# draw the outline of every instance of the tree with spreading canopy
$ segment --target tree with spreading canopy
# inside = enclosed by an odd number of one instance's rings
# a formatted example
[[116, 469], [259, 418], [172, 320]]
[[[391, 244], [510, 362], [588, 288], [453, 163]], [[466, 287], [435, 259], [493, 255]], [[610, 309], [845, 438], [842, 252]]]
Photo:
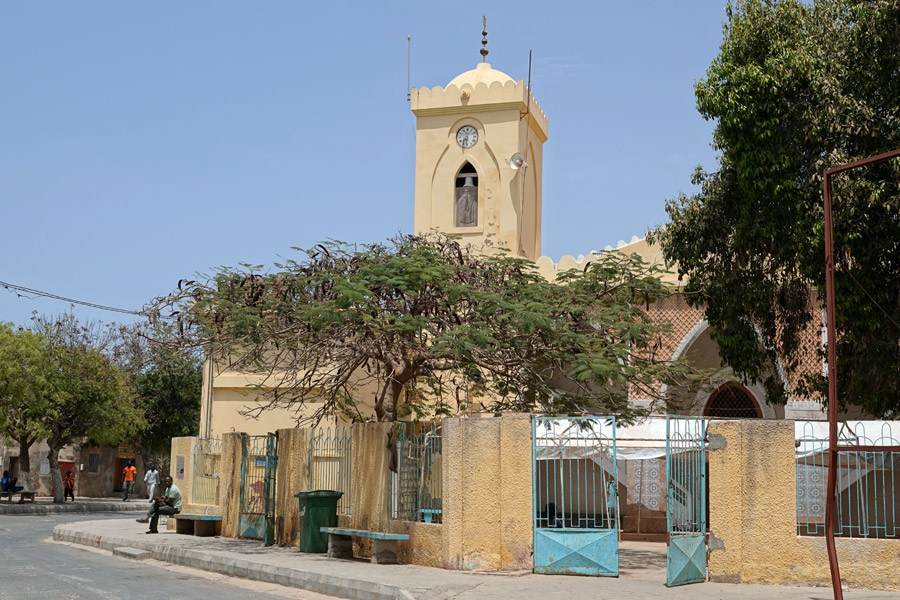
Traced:
[[143, 427], [144, 420], [128, 375], [104, 351], [114, 339], [113, 328], [80, 323], [72, 314], [66, 313], [55, 318], [36, 318], [33, 327], [47, 342], [43, 375], [47, 381], [48, 388], [42, 416], [44, 431], [49, 449], [48, 456], [54, 491], [54, 503], [64, 502], [64, 489], [58, 461], [59, 451], [67, 445], [89, 441], [99, 444], [116, 445], [129, 439]]
[[[701, 191], [667, 202], [671, 222], [650, 235], [661, 242], [667, 259], [677, 263], [691, 303], [704, 309], [724, 361], [743, 379], [765, 382], [769, 402], [784, 402], [788, 391], [808, 395], [821, 394], [826, 385], [820, 370], [802, 373], [800, 361], [804, 330], [814, 329], [821, 318], [818, 299], [824, 299], [823, 170], [900, 147], [900, 4], [893, 0], [818, 0], [809, 4], [795, 0], [742, 0], [729, 3], [720, 52], [695, 88], [699, 112], [716, 123], [712, 146], [720, 152], [717, 172], [695, 171], [694, 180]], [[897, 416], [900, 406], [900, 160], [842, 174], [834, 182], [838, 396], [842, 407], [853, 404], [878, 417]], [[776, 361], [800, 383], [789, 391], [774, 374]]]
[[120, 328], [115, 353], [116, 361], [126, 372], [134, 385], [140, 407], [144, 415], [145, 426], [136, 434], [135, 438], [142, 455], [145, 465], [152, 461], [158, 464], [164, 463], [170, 449], [171, 437], [196, 436], [199, 432], [202, 380], [202, 357], [195, 349], [174, 343], [178, 335], [163, 323], [153, 327], [143, 322], [137, 322]]
[[45, 438], [47, 434], [44, 418], [50, 396], [52, 378], [48, 372], [49, 343], [44, 337], [29, 330], [16, 328], [10, 324], [0, 323], [0, 439], [15, 441], [19, 447], [19, 466], [20, 478], [31, 472], [29, 450], [34, 443]]
[[[559, 274], [554, 284], [544, 279], [531, 261], [499, 252], [481, 254], [449, 237], [401, 235], [386, 243], [354, 245], [332, 241], [305, 251], [302, 260], [284, 260], [271, 273], [250, 265], [220, 269], [210, 277], [179, 283], [179, 289], [148, 308], [152, 315], [173, 315], [218, 366], [264, 376], [258, 391], [264, 400], [246, 410], [250, 416], [274, 408], [295, 409], [299, 418], [315, 420], [338, 413], [351, 420], [366, 420], [359, 408], [360, 394], [369, 389], [377, 421], [450, 414], [467, 409], [494, 411], [538, 411], [553, 414], [614, 413], [627, 420], [645, 414], [665, 400], [661, 385], [695, 386], [701, 377], [683, 362], [663, 360], [657, 354], [667, 325], [651, 319], [645, 307], [668, 293], [658, 278], [660, 268], [646, 264], [638, 255], [605, 254], [588, 267]], [[658, 404], [639, 405], [628, 403], [629, 388]]]

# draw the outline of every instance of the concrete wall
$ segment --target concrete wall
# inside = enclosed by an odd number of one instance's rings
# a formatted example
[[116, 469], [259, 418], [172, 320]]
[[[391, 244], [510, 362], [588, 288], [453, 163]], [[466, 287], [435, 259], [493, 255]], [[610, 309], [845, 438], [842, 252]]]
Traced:
[[446, 419], [442, 420], [444, 473], [443, 490], [443, 567], [456, 569], [517, 570], [533, 568], [532, 455], [531, 416], [524, 414], [509, 414], [493, 419]]
[[[796, 536], [796, 484], [794, 426], [793, 421], [745, 421], [712, 421], [709, 426], [710, 547], [709, 572], [711, 581], [808, 585], [829, 585], [830, 577], [824, 538]], [[836, 542], [842, 578], [845, 584], [870, 588], [900, 590], [900, 540], [838, 538]]]

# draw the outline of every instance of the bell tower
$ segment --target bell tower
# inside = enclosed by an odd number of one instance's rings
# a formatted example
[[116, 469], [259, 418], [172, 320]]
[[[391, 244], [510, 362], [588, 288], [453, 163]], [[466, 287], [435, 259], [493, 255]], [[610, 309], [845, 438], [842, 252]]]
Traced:
[[453, 79], [446, 87], [411, 89], [411, 108], [416, 117], [415, 206], [414, 229], [417, 234], [435, 230], [460, 236], [463, 242], [485, 248], [507, 248], [514, 255], [536, 260], [541, 252], [542, 145], [548, 138], [548, 120], [522, 80], [517, 81], [485, 62], [488, 50], [485, 30], [481, 63]]

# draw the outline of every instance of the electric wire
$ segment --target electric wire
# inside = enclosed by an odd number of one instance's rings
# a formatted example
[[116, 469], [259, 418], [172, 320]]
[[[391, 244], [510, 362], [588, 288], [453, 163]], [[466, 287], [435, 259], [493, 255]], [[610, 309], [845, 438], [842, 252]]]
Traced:
[[30, 297], [26, 295], [37, 297], [41, 297], [63, 301], [78, 305], [94, 308], [107, 311], [133, 315], [143, 315], [144, 313], [140, 311], [136, 311], [103, 305], [75, 299], [66, 297], [51, 293], [11, 283], [0, 281], [0, 287], [1, 287], [21, 297]]

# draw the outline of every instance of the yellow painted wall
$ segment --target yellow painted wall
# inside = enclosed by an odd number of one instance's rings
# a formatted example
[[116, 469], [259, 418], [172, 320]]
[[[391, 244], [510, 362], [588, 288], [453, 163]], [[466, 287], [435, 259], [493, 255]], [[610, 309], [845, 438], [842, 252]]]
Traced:
[[[710, 547], [709, 572], [711, 581], [807, 585], [829, 585], [830, 577], [824, 539], [796, 535], [796, 477], [793, 421], [743, 420], [739, 421], [712, 421], [709, 426]], [[843, 583], [853, 586], [900, 590], [900, 540], [838, 539], [836, 541]]]
[[509, 414], [493, 419], [443, 419], [443, 428], [443, 567], [470, 570], [512, 570], [531, 569], [533, 565], [532, 469], [531, 416], [522, 414]]
[[[388, 423], [365, 423], [352, 426], [352, 456], [351, 461], [352, 477], [351, 514], [347, 520], [349, 527], [355, 528], [409, 534], [411, 540], [398, 542], [398, 558], [401, 562], [436, 567], [442, 566], [442, 550], [441, 525], [409, 522], [389, 519], [387, 509], [387, 478], [389, 471], [388, 435], [393, 424]], [[371, 556], [371, 540], [356, 538], [354, 544], [354, 554], [365, 557]]]

